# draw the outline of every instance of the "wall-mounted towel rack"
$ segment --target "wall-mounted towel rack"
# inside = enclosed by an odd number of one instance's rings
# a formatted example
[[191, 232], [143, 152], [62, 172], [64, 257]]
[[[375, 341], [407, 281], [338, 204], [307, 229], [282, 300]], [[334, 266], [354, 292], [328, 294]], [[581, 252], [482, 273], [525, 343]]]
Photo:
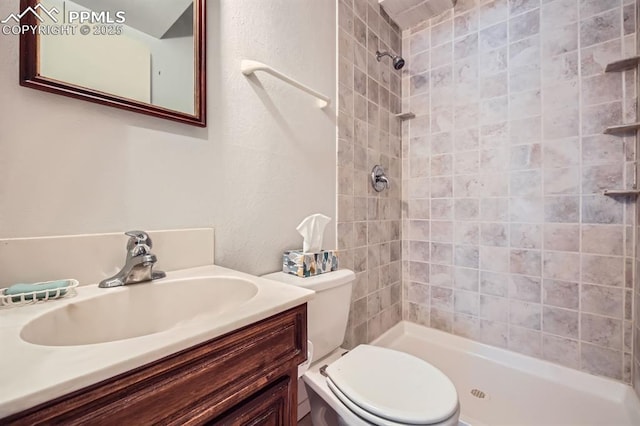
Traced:
[[262, 71], [282, 80], [299, 89], [317, 98], [318, 100], [318, 106], [321, 108], [325, 108], [330, 104], [331, 100], [330, 98], [322, 94], [295, 80], [265, 64], [257, 61], [249, 60], [241, 60], [241, 70], [244, 75], [248, 76], [258, 71]]

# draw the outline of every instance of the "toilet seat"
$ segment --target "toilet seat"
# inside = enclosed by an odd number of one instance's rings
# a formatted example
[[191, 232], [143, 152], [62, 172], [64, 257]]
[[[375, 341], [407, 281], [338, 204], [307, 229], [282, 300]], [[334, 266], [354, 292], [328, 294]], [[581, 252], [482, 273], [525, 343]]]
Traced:
[[450, 379], [434, 366], [414, 356], [389, 349], [367, 345], [360, 345], [328, 366], [326, 370], [328, 376], [326, 380], [328, 387], [341, 402], [359, 416], [379, 426], [418, 425], [427, 425], [439, 423], [453, 416], [458, 411], [458, 397], [454, 386]]

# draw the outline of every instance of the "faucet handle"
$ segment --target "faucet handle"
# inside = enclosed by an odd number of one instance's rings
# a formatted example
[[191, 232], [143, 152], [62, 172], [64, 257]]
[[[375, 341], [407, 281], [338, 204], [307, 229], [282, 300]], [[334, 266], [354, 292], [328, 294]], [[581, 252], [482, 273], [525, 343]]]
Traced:
[[131, 254], [135, 256], [143, 254], [148, 254], [152, 246], [152, 241], [148, 234], [143, 231], [129, 231], [124, 234], [130, 237], [127, 244], [127, 251]]

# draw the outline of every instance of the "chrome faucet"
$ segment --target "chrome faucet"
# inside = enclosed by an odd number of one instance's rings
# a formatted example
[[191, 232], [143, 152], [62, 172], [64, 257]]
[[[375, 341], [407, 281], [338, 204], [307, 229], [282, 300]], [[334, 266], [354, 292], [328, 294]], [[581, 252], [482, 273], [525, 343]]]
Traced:
[[99, 287], [104, 288], [108, 288], [149, 281], [166, 277], [166, 273], [161, 271], [153, 271], [153, 267], [157, 261], [157, 257], [151, 253], [152, 242], [148, 234], [143, 231], [131, 231], [124, 234], [130, 237], [127, 244], [127, 249], [126, 262], [122, 270], [112, 277], [104, 280], [100, 282]]

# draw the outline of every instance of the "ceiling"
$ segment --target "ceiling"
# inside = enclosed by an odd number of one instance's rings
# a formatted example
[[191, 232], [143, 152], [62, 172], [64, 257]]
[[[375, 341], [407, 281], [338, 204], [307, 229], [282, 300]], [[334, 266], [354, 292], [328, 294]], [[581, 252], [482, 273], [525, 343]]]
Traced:
[[455, 6], [456, 0], [379, 0], [379, 2], [386, 12], [396, 23], [403, 30], [410, 28], [420, 23], [438, 15]]

